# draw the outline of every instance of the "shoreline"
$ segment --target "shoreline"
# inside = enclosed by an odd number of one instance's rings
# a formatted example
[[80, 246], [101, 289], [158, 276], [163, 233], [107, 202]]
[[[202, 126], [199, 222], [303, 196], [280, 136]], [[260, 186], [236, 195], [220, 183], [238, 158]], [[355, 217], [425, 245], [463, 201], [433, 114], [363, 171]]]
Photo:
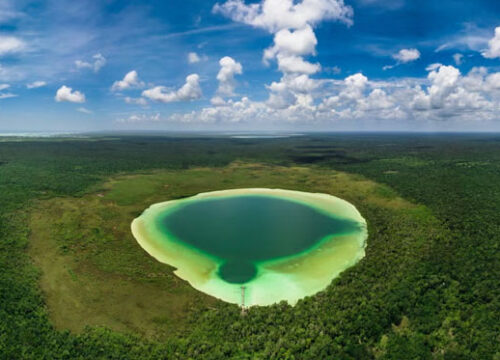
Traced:
[[[342, 271], [353, 265], [364, 257], [367, 237], [366, 221], [353, 205], [342, 199], [328, 194], [303, 192], [279, 189], [255, 188], [244, 188], [206, 192], [187, 198], [167, 201], [153, 204], [131, 223], [131, 227], [133, 235], [141, 247], [157, 260], [176, 268], [174, 272], [178, 277], [189, 282], [195, 289], [230, 303], [240, 304], [243, 300], [246, 306], [260, 305], [264, 307], [284, 300], [293, 305], [301, 298], [313, 295], [327, 287]], [[154, 222], [158, 215], [174, 208], [184, 202], [212, 198], [229, 197], [242, 195], [256, 195], [271, 196], [298, 202], [311, 207], [327, 215], [352, 220], [360, 224], [360, 231], [352, 234], [327, 236], [304, 252], [281, 258], [263, 261], [256, 264], [259, 273], [255, 278], [244, 284], [235, 284], [224, 281], [217, 274], [218, 267], [222, 264], [219, 260], [161, 232]], [[245, 287], [245, 299], [241, 297], [241, 286]]]

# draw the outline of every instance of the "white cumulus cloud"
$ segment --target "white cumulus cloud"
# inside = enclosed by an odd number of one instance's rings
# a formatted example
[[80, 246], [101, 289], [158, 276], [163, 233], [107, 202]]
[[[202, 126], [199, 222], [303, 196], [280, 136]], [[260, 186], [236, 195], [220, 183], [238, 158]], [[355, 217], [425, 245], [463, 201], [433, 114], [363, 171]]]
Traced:
[[99, 72], [101, 68], [102, 68], [106, 65], [107, 61], [105, 57], [102, 54], [98, 53], [93, 56], [93, 62], [88, 62], [80, 60], [76, 60], [75, 63], [77, 69], [86, 69], [84, 68], [92, 69], [95, 73]]
[[421, 55], [418, 49], [403, 49], [398, 52], [398, 53], [393, 55], [393, 58], [398, 61], [402, 63], [406, 63], [414, 61], [420, 58]]
[[247, 4], [241, 0], [229, 0], [221, 4], [216, 4], [212, 10], [216, 13], [220, 13], [236, 21], [267, 30], [274, 35], [273, 45], [264, 51], [263, 59], [266, 64], [271, 60], [276, 60], [278, 68], [283, 74], [280, 82], [275, 82], [269, 86], [270, 92], [267, 104], [276, 109], [281, 109], [293, 106], [311, 108], [313, 101], [312, 95], [293, 85], [298, 82], [310, 84], [315, 83], [309, 76], [321, 70], [321, 64], [308, 61], [305, 57], [316, 55], [317, 38], [312, 28], [322, 21], [333, 20], [342, 22], [348, 25], [352, 24], [353, 9], [345, 4], [343, 0], [263, 0], [257, 3]]
[[58, 102], [59, 102], [85, 103], [86, 99], [84, 94], [78, 91], [73, 91], [73, 89], [64, 85], [60, 88], [59, 88], [54, 99]]
[[146, 90], [142, 92], [142, 96], [149, 99], [160, 102], [167, 103], [182, 101], [188, 101], [195, 100], [201, 98], [202, 94], [201, 88], [199, 84], [199, 75], [195, 74], [191, 74], [186, 77], [186, 81], [184, 85], [179, 89], [175, 91], [171, 91], [164, 86], [157, 86], [153, 88]]
[[195, 52], [190, 52], [188, 55], [188, 62], [191, 64], [197, 63], [201, 61], [201, 59], [197, 53]]
[[11, 53], [15, 53], [23, 51], [25, 49], [26, 45], [24, 41], [16, 37], [12, 36], [4, 36], [0, 35], [0, 56], [6, 55]]
[[276, 33], [274, 37], [274, 46], [267, 49], [264, 53], [264, 60], [275, 58], [279, 54], [291, 56], [307, 55], [315, 53], [315, 48], [317, 44], [317, 39], [311, 27], [307, 25], [304, 28], [295, 30], [283, 29]]
[[383, 67], [383, 70], [389, 70], [394, 68], [402, 64], [404, 64], [415, 61], [420, 58], [421, 55], [419, 50], [417, 49], [401, 49], [399, 52], [393, 55], [392, 56], [393, 59], [397, 60], [397, 63], [392, 65], [387, 65]]
[[488, 49], [484, 50], [481, 54], [486, 58], [500, 58], [500, 26], [496, 27], [495, 31], [494, 36], [488, 43]]
[[214, 12], [223, 14], [235, 21], [240, 22], [256, 27], [262, 28], [274, 33], [282, 29], [301, 29], [308, 25], [313, 25], [325, 20], [338, 20], [350, 25], [352, 22], [353, 11], [351, 7], [344, 4], [344, 0], [304, 0], [300, 1], [286, 0], [264, 0], [260, 2], [247, 5], [241, 0], [229, 0], [222, 4], [217, 3], [213, 8]]
[[116, 80], [112, 86], [111, 90], [114, 91], [120, 91], [144, 87], [145, 84], [139, 78], [138, 72], [134, 70], [127, 73], [122, 80], [117, 81]]
[[427, 78], [431, 81], [431, 85], [428, 89], [427, 92], [419, 91], [414, 101], [415, 108], [419, 110], [424, 110], [432, 108], [437, 109], [442, 108], [447, 97], [454, 91], [460, 76], [460, 71], [456, 68], [452, 66], [446, 66], [442, 65], [432, 69]]
[[220, 69], [217, 75], [217, 79], [219, 83], [217, 94], [220, 96], [234, 96], [235, 84], [235, 75], [242, 74], [243, 69], [241, 64], [229, 56], [225, 56], [219, 60]]
[[315, 48], [317, 44], [317, 39], [311, 27], [308, 25], [303, 28], [295, 30], [283, 29], [275, 34], [273, 46], [265, 50], [264, 55], [264, 62], [267, 63], [271, 59], [276, 58], [278, 63], [278, 68], [284, 73], [299, 73], [313, 74], [319, 71], [321, 67], [319, 64], [313, 64], [305, 60], [303, 56], [316, 54]]
[[205, 124], [250, 124], [250, 126], [276, 124], [298, 124], [329, 127], [333, 124], [348, 124], [355, 120], [361, 123], [372, 123], [375, 130], [381, 124], [409, 124], [419, 128], [419, 124], [427, 124], [431, 122], [444, 123], [449, 121], [472, 124], [484, 121], [495, 121], [500, 110], [500, 72], [490, 73], [486, 68], [478, 67], [474, 68], [464, 76], [456, 67], [434, 64], [429, 69], [427, 78], [406, 78], [381, 81], [371, 80], [362, 73], [351, 75], [342, 80], [329, 79], [317, 80], [311, 79], [306, 73], [299, 76], [288, 75], [268, 86], [271, 95], [267, 101], [253, 101], [246, 97], [236, 101], [232, 99], [226, 101], [219, 97], [213, 97], [211, 106], [184, 114], [174, 114], [160, 121]]
[[286, 56], [278, 55], [277, 60], [278, 58], [278, 67], [283, 73], [287, 74], [291, 73], [300, 74], [310, 74], [308, 75], [314, 74], [322, 68], [318, 63], [314, 64], [309, 62], [305, 60], [299, 56]]
[[[235, 77], [243, 72], [241, 65], [231, 57], [222, 58], [217, 79], [220, 85], [211, 100], [211, 104], [197, 110], [160, 117], [153, 114], [135, 114], [118, 121], [129, 124], [156, 123], [209, 124], [247, 124], [250, 129], [263, 125], [284, 124], [314, 126], [330, 128], [334, 124], [351, 124], [356, 120], [361, 124], [372, 124], [372, 129], [379, 129], [378, 125], [388, 123], [390, 128], [396, 124], [415, 124], [415, 128], [419, 128], [419, 124], [445, 123], [449, 121], [465, 122], [472, 124], [482, 121], [495, 121], [500, 113], [500, 72], [494, 72], [482, 67], [473, 68], [469, 73], [462, 74], [456, 66], [435, 63], [427, 66], [427, 76], [416, 78], [389, 78], [384, 80], [372, 79], [360, 72], [341, 79], [312, 78], [323, 67], [313, 60], [318, 42], [314, 28], [323, 20], [335, 20], [352, 25], [352, 9], [340, 0], [229, 0], [215, 5], [213, 10], [234, 20], [270, 32], [273, 36], [273, 42], [263, 53], [263, 61], [277, 66], [282, 78], [266, 85], [269, 97], [262, 101], [254, 101], [247, 97], [235, 98]], [[201, 97], [198, 75], [194, 74], [188, 77], [185, 84], [177, 90], [158, 85], [142, 92], [143, 98], [166, 103], [191, 100]], [[417, 48], [405, 48], [392, 55], [393, 61], [389, 68], [416, 61], [422, 56]], [[453, 58], [457, 67], [463, 60], [462, 54], [455, 54]], [[489, 56], [496, 52], [493, 38], [487, 51]], [[193, 62], [201, 58], [196, 54]]]

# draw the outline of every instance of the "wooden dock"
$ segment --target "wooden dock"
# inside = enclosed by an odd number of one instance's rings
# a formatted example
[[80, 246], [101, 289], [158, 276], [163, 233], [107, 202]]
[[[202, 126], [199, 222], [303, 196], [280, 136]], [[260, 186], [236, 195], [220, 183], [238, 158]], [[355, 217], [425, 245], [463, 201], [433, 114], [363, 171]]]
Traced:
[[245, 292], [246, 288], [245, 286], [241, 286], [241, 314], [242, 316], [246, 315], [246, 309], [247, 311], [245, 304]]

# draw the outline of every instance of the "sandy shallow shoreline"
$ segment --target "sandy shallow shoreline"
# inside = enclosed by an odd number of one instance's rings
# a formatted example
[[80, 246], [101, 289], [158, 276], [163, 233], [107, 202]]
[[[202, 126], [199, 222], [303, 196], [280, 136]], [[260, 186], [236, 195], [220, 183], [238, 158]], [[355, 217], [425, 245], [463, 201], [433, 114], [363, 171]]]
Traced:
[[260, 305], [270, 305], [284, 300], [293, 305], [301, 298], [312, 295], [326, 288], [342, 271], [358, 262], [365, 254], [367, 234], [366, 221], [355, 207], [346, 201], [328, 194], [312, 193], [278, 189], [254, 188], [250, 189], [235, 189], [201, 193], [189, 198], [169, 201], [153, 204], [131, 223], [131, 231], [141, 247], [157, 260], [176, 268], [175, 274], [188, 282], [196, 289], [227, 302], [242, 304], [241, 285], [226, 282], [217, 275], [221, 260], [201, 252], [176, 239], [171, 238], [158, 228], [156, 219], [159, 215], [171, 210], [184, 202], [212, 198], [253, 195], [271, 196], [293, 201], [312, 207], [325, 214], [355, 221], [359, 224], [359, 231], [352, 234], [332, 236], [325, 238], [306, 252], [283, 258], [260, 262], [258, 266], [258, 276], [245, 284], [245, 306]]

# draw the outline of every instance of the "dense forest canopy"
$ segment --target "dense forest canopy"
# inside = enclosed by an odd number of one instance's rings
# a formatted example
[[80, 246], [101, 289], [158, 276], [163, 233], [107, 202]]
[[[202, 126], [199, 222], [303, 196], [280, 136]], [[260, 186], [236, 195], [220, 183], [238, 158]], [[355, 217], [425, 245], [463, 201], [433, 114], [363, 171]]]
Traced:
[[[63, 359], [81, 358], [132, 359], [184, 358], [203, 359], [327, 359], [500, 359], [500, 305], [500, 135], [457, 135], [389, 134], [325, 134], [276, 139], [236, 139], [202, 136], [151, 137], [143, 136], [32, 139], [4, 138], [0, 143], [0, 358]], [[206, 167], [221, 168], [236, 161], [257, 163], [288, 168], [295, 166], [310, 167], [320, 171], [337, 170], [387, 185], [385, 189], [421, 207], [398, 213], [367, 206], [361, 210], [368, 214], [370, 240], [366, 260], [345, 273], [323, 292], [300, 302], [295, 308], [283, 303], [268, 307], [254, 307], [243, 318], [237, 306], [218, 302], [213, 306], [198, 309], [185, 330], [162, 342], [93, 326], [79, 334], [57, 330], [51, 324], [38, 282], [40, 273], [26, 252], [29, 242], [28, 213], [38, 200], [60, 197], [82, 197], [111, 176], [160, 169], [179, 170]]]

